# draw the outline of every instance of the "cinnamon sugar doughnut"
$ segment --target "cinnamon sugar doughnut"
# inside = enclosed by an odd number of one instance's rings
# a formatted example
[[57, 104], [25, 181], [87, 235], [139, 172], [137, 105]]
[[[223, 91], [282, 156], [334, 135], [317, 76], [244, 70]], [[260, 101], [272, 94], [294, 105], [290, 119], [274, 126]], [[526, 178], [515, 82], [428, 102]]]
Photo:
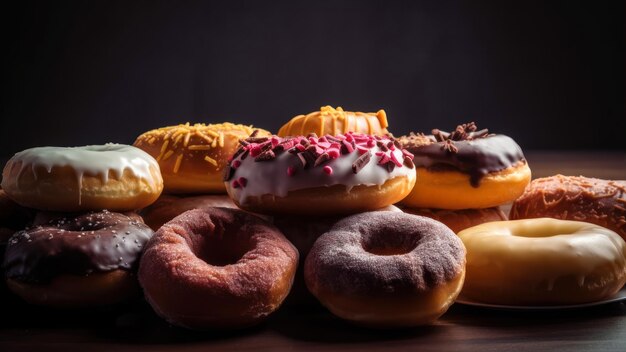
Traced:
[[317, 240], [306, 259], [304, 271], [306, 283], [310, 291], [335, 315], [353, 322], [374, 327], [392, 327], [421, 325], [431, 323], [444, 313], [454, 301], [462, 287], [465, 273], [465, 249], [459, 238], [446, 226], [431, 219], [404, 213], [388, 212], [370, 212], [351, 216], [342, 220]]
[[626, 181], [615, 181], [592, 178], [557, 175], [533, 180], [522, 196], [515, 200], [510, 212], [510, 220], [532, 218], [549, 217], [557, 219], [580, 221], [591, 223], [613, 230], [626, 240]]
[[240, 328], [258, 323], [278, 308], [290, 290], [296, 269], [298, 258], [297, 251], [274, 226], [255, 216], [240, 210], [224, 208], [208, 208], [188, 211], [162, 226], [148, 244], [140, 264], [139, 278], [147, 300], [158, 314], [172, 324], [193, 329], [228, 328]]

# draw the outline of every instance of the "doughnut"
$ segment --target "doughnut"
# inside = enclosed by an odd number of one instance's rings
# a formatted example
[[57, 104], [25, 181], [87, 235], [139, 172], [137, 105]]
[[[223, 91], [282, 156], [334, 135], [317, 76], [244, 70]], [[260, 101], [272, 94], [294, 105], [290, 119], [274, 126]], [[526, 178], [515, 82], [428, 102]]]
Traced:
[[450, 228], [453, 232], [457, 233], [467, 228], [488, 222], [508, 220], [506, 214], [498, 207], [491, 207], [493, 208], [477, 209], [453, 210], [431, 209], [402, 208], [402, 211], [413, 214], [428, 217], [443, 223]]
[[330, 106], [322, 106], [319, 111], [312, 112], [306, 115], [299, 115], [293, 118], [279, 129], [278, 136], [282, 137], [306, 135], [313, 133], [320, 135], [332, 135], [344, 134], [351, 132], [373, 135], [386, 135], [388, 126], [386, 114], [384, 110], [380, 110], [375, 113], [351, 112], [345, 111], [340, 107], [334, 108]]
[[[336, 223], [346, 216], [338, 216], [315, 217], [309, 216], [276, 216], [272, 219], [274, 224], [295, 247], [298, 251], [300, 255], [300, 259], [293, 286], [285, 304], [300, 305], [309, 305], [318, 301], [310, 294], [304, 282], [303, 268], [305, 259], [316, 240]], [[382, 211], [403, 212], [398, 208], [390, 204], [389, 206], [375, 211]]]
[[613, 231], [590, 223], [543, 218], [485, 223], [462, 231], [458, 235], [465, 244], [467, 251], [467, 267], [465, 283], [460, 298], [489, 304], [510, 305], [569, 305], [593, 302], [609, 298], [619, 291], [626, 282], [626, 244], [622, 238]]
[[400, 201], [410, 192], [415, 180], [415, 168], [412, 161], [412, 156], [387, 137], [373, 136], [349, 132], [345, 135], [318, 137], [314, 135], [282, 138], [275, 136], [242, 140], [240, 146], [225, 172], [226, 189], [229, 195], [240, 208], [262, 214], [293, 214], [321, 216], [347, 214], [379, 209]]
[[626, 241], [626, 181], [612, 181], [593, 178], [557, 175], [555, 176], [533, 180], [522, 196], [513, 203], [510, 213], [510, 219], [519, 219], [547, 217], [565, 220], [583, 221], [605, 227], [617, 233]]
[[[225, 193], [222, 175], [224, 168], [237, 148], [239, 140], [250, 136], [254, 131], [253, 127], [229, 123], [213, 124], [196, 124], [192, 125], [190, 123], [160, 128], [146, 132], [139, 136], [134, 143], [135, 146], [145, 151], [158, 161], [164, 181], [164, 193], [184, 194], [199, 193]], [[257, 136], [264, 136], [271, 134], [264, 130], [257, 129]]]
[[531, 172], [519, 146], [508, 136], [491, 134], [485, 129], [478, 131], [474, 122], [457, 126], [456, 130], [451, 133], [444, 132], [436, 129], [432, 131], [432, 137], [421, 134], [412, 134], [400, 137], [399, 141], [402, 146], [415, 156], [414, 160], [417, 170], [417, 180], [412, 192], [401, 203], [411, 208], [432, 208], [454, 210], [488, 208], [511, 202], [521, 195], [530, 181]]
[[341, 318], [365, 326], [384, 328], [417, 326], [431, 323], [444, 313], [455, 300], [463, 284], [465, 273], [465, 249], [459, 238], [446, 226], [432, 219], [404, 213], [390, 212], [367, 212], [347, 217], [336, 224], [316, 241], [305, 261], [304, 274], [306, 285], [314, 296], [334, 314]]
[[164, 187], [157, 162], [150, 156], [141, 150], [131, 146], [118, 144], [107, 144], [71, 148], [61, 147], [40, 147], [25, 150], [14, 155], [7, 163], [3, 171], [2, 188], [12, 200], [23, 206], [41, 210], [73, 212], [107, 209], [113, 211], [131, 211], [145, 207], [157, 199]]
[[164, 224], [186, 211], [194, 209], [201, 209], [211, 207], [217, 207], [238, 208], [227, 195], [202, 195], [183, 197], [168, 195], [163, 195], [154, 203], [140, 212], [146, 224], [156, 231]]
[[237, 209], [221, 208], [208, 208], [187, 211], [161, 227], [149, 243], [141, 260], [139, 271], [139, 279], [146, 298], [158, 315], [174, 325], [198, 330], [240, 328], [258, 323], [280, 306], [291, 288], [298, 260], [298, 252], [276, 227], [258, 217]]
[[[32, 227], [14, 234], [9, 240], [3, 265], [6, 271], [7, 283], [12, 291], [30, 304], [61, 308], [75, 308], [113, 305], [137, 296], [140, 291], [134, 272], [144, 246], [153, 234], [149, 227], [132, 217], [119, 213], [101, 211], [80, 214], [74, 217], [62, 217], [52, 218], [48, 215], [37, 217]], [[42, 219], [50, 219], [44, 223]]]

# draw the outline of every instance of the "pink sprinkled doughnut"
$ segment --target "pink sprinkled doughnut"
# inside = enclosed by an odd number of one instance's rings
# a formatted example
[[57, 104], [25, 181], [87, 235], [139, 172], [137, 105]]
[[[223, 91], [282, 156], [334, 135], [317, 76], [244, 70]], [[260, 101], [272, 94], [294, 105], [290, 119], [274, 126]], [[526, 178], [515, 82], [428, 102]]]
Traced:
[[298, 261], [298, 252], [276, 227], [255, 216], [240, 210], [224, 208], [206, 208], [187, 211], [161, 227], [147, 245], [140, 264], [139, 279], [147, 299], [157, 313], [172, 324], [193, 329], [228, 328], [239, 328], [255, 324], [277, 309], [287, 295], [292, 285]]
[[375, 210], [397, 203], [410, 193], [416, 181], [416, 175], [412, 154], [401, 148], [398, 142], [386, 136], [374, 136], [349, 132], [344, 135], [327, 135], [319, 137], [315, 134], [282, 138], [277, 136], [265, 137], [252, 136], [240, 141], [241, 145], [225, 170], [225, 183], [228, 194], [240, 208], [256, 213], [273, 215], [280, 214], [325, 216], [356, 213]]
[[374, 327], [401, 327], [421, 325], [431, 323], [444, 313], [455, 300], [463, 284], [465, 273], [465, 248], [459, 238], [446, 226], [430, 218], [395, 212], [370, 212], [351, 216], [339, 222], [317, 240], [306, 259], [304, 273], [307, 286], [313, 295], [334, 314], [344, 319], [363, 325]]

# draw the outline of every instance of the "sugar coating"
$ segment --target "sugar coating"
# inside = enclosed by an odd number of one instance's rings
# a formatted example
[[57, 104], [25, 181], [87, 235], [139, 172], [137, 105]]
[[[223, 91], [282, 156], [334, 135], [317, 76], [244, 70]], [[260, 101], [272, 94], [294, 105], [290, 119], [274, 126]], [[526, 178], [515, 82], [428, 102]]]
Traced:
[[[446, 226], [432, 219], [404, 213], [390, 212], [368, 212], [346, 218], [336, 224], [316, 241], [305, 262], [305, 277], [307, 284], [312, 291], [336, 292], [345, 295], [370, 296], [381, 294], [422, 292], [453, 279], [464, 269], [465, 257], [465, 249], [459, 238]], [[388, 250], [405, 249], [406, 254], [382, 255], [371, 253], [366, 249]]]

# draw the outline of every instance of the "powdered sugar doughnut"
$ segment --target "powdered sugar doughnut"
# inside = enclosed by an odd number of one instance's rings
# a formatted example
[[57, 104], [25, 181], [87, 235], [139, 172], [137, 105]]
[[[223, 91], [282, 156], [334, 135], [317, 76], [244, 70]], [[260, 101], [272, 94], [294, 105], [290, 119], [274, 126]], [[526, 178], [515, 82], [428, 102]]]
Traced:
[[465, 273], [465, 248], [459, 238], [446, 226], [429, 218], [404, 213], [388, 212], [369, 212], [355, 215], [344, 219], [317, 240], [306, 259], [304, 273], [307, 287], [330, 311], [341, 318], [365, 325], [376, 327], [412, 326], [430, 323], [442, 315], [455, 300], [463, 284]]

